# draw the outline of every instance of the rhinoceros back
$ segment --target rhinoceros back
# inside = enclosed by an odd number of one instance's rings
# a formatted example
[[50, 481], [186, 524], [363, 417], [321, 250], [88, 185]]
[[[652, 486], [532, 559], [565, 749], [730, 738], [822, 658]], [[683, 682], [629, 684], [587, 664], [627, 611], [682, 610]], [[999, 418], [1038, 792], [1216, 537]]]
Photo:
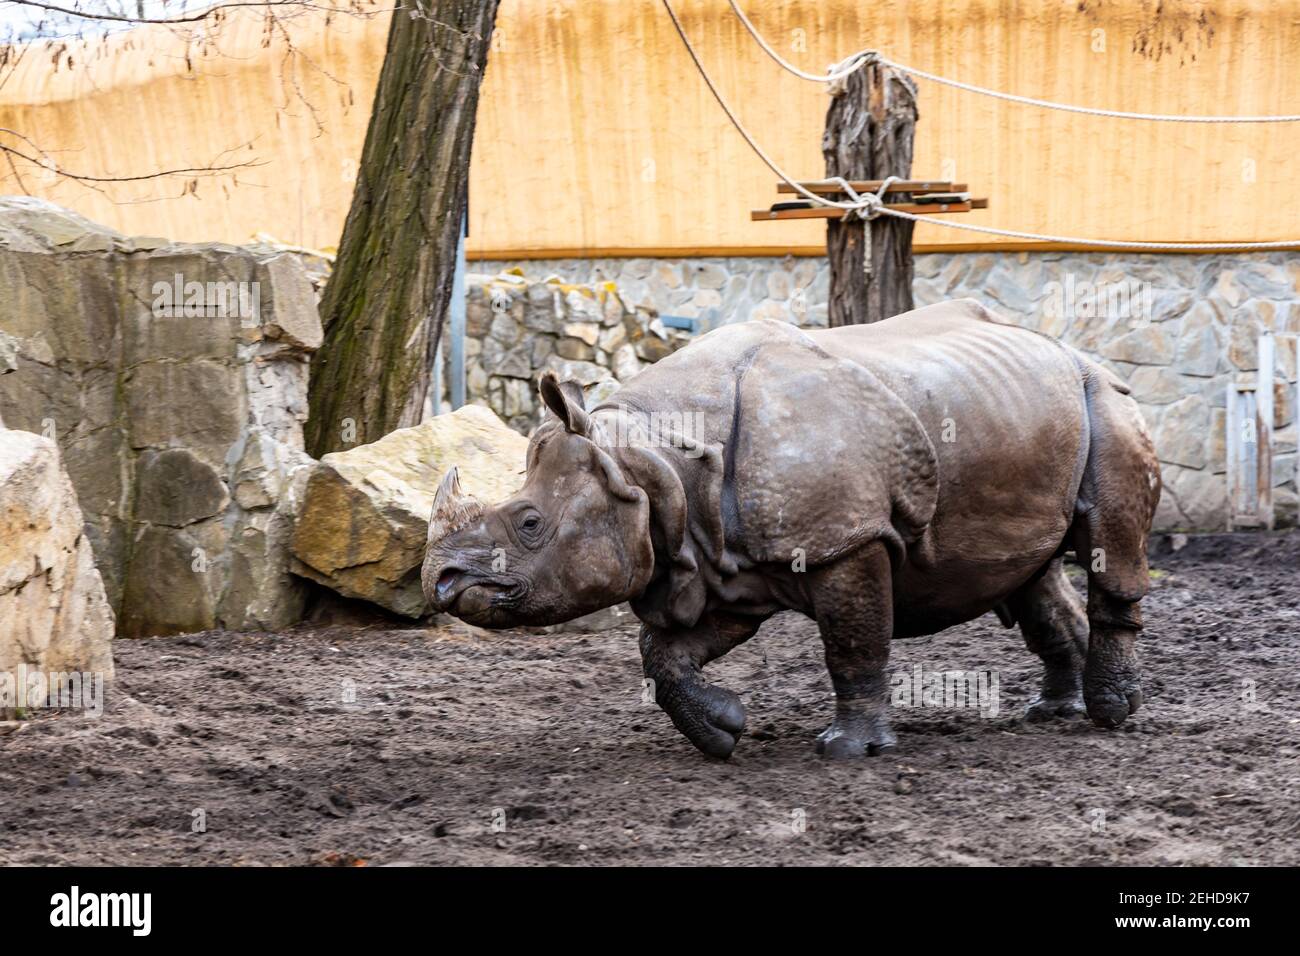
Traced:
[[939, 480], [938, 505], [924, 536], [911, 548], [899, 582], [920, 614], [934, 619], [914, 623], [918, 633], [944, 626], [947, 620], [968, 618], [975, 609], [948, 606], [953, 594], [970, 597], [970, 590], [951, 587], [961, 580], [983, 580], [987, 591], [1010, 590], [1038, 569], [1056, 552], [1074, 519], [1079, 488], [1090, 447], [1084, 373], [1107, 375], [1083, 356], [1047, 336], [998, 322], [977, 302], [962, 300], [923, 308], [878, 323], [814, 332], [811, 337], [826, 351], [869, 368], [918, 417], [936, 449]]

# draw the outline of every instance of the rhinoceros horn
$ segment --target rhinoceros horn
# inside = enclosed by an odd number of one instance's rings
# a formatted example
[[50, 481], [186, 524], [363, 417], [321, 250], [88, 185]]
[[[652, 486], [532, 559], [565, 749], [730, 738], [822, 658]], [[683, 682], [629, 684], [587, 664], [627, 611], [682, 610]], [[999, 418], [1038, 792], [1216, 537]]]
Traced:
[[427, 542], [433, 543], [462, 528], [482, 515], [484, 510], [482, 504], [471, 496], [463, 494], [459, 484], [457, 467], [452, 467], [443, 478], [436, 493], [430, 519]]

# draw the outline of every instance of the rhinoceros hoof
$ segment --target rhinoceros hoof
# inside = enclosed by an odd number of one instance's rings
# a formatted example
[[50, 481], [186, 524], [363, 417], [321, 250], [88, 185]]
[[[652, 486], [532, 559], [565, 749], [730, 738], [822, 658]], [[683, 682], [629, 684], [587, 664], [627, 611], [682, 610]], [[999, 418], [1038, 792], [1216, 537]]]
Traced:
[[675, 725], [702, 753], [720, 759], [727, 759], [735, 748], [744, 729], [746, 715], [744, 707], [736, 694], [723, 688], [704, 684], [693, 684], [681, 688], [663, 705]]
[[1124, 692], [1107, 691], [1087, 695], [1087, 712], [1090, 719], [1096, 726], [1112, 730], [1122, 725], [1127, 718], [1138, 711], [1142, 702], [1142, 693], [1139, 687], [1135, 686]]
[[1096, 678], [1085, 675], [1084, 692], [1088, 717], [1098, 727], [1109, 729], [1117, 728], [1131, 715], [1138, 711], [1144, 698], [1136, 675], [1120, 674]]
[[1081, 717], [1085, 714], [1085, 705], [1081, 692], [1073, 695], [1062, 697], [1039, 697], [1029, 704], [1025, 712], [1025, 720], [1032, 722], [1044, 722], [1059, 719], [1073, 719]]
[[869, 720], [859, 718], [848, 720], [837, 717], [830, 726], [817, 737], [816, 752], [829, 759], [849, 759], [867, 756], [876, 756], [894, 748], [897, 741], [884, 718]]
[[1135, 650], [1135, 633], [1119, 629], [1107, 629], [1094, 626], [1088, 657], [1083, 672], [1083, 691], [1088, 716], [1096, 726], [1109, 729], [1119, 727], [1129, 716], [1138, 711], [1143, 699], [1140, 684], [1140, 666]]

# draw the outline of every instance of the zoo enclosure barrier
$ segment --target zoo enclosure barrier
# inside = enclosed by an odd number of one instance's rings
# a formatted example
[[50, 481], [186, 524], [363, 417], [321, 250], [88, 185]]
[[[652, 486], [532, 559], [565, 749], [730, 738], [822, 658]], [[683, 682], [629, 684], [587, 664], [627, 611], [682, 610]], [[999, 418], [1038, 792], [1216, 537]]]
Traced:
[[[1227, 530], [1258, 528], [1272, 530], [1275, 525], [1273, 462], [1277, 451], [1277, 442], [1274, 429], [1276, 388], [1275, 365], [1278, 339], [1283, 347], [1294, 350], [1296, 366], [1300, 370], [1300, 335], [1292, 334], [1275, 337], [1270, 331], [1261, 331], [1258, 342], [1258, 366], [1255, 382], [1228, 381], [1226, 398], [1226, 432]], [[1294, 385], [1293, 407], [1300, 411], [1300, 373]], [[1297, 454], [1294, 480], [1300, 493], [1300, 454]]]

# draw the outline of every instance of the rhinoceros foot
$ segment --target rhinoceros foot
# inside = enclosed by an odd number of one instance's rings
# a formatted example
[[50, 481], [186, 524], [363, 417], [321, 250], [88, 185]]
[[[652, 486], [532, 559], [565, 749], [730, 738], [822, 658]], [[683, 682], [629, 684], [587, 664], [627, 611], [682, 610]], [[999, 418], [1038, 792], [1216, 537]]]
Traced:
[[1143, 698], [1141, 689], [1135, 680], [1129, 685], [1113, 686], [1109, 685], [1087, 693], [1087, 712], [1090, 719], [1096, 726], [1108, 729], [1118, 728], [1131, 715], [1139, 711]]
[[1058, 697], [1038, 697], [1027, 706], [1024, 716], [1027, 722], [1044, 722], [1060, 719], [1075, 719], [1083, 716], [1086, 710], [1082, 693], [1077, 692], [1071, 695]]
[[677, 684], [661, 704], [677, 728], [702, 752], [709, 756], [721, 759], [729, 758], [744, 730], [746, 714], [743, 704], [735, 693], [717, 686], [694, 682]]
[[878, 755], [896, 746], [896, 737], [892, 731], [882, 707], [861, 708], [853, 706], [854, 702], [841, 701], [837, 706], [837, 714], [832, 723], [817, 739], [816, 752], [830, 759], [846, 759]]
[[1117, 630], [1112, 632], [1103, 631], [1099, 637], [1095, 632], [1084, 671], [1083, 686], [1087, 712], [1090, 719], [1096, 726], [1109, 729], [1118, 727], [1131, 715], [1139, 711], [1143, 698], [1140, 685], [1139, 668], [1134, 645], [1135, 635], [1132, 631]]

